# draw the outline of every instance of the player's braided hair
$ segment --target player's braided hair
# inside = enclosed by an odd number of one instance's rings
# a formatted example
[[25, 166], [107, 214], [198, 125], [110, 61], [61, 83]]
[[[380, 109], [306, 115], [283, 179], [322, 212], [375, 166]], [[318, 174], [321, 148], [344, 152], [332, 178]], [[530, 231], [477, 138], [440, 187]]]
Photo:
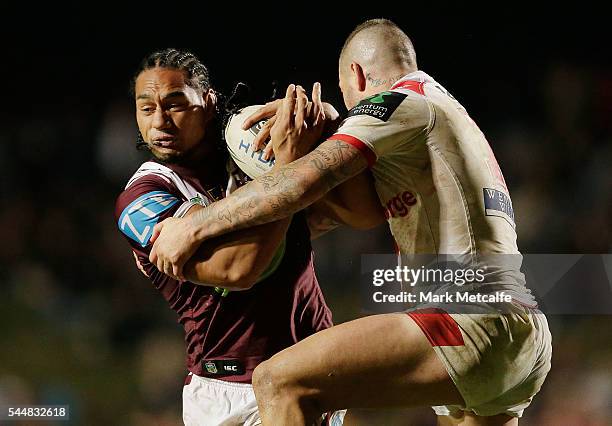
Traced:
[[139, 67], [132, 80], [132, 93], [134, 93], [135, 83], [137, 78], [143, 71], [154, 68], [168, 68], [180, 70], [185, 72], [187, 76], [187, 84], [202, 93], [206, 93], [210, 88], [210, 81], [208, 69], [194, 54], [188, 51], [171, 48], [166, 49], [154, 52], [144, 58]]

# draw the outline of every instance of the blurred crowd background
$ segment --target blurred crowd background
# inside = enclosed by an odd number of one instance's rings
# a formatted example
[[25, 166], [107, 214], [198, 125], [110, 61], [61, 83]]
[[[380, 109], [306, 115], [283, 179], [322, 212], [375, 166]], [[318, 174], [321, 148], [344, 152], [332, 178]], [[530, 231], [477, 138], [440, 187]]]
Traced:
[[[191, 48], [209, 66], [214, 87], [227, 94], [238, 80], [251, 85], [255, 100], [267, 100], [275, 82], [282, 90], [290, 81], [309, 87], [315, 80], [322, 81], [324, 98], [345, 112], [337, 85], [337, 55], [347, 34], [366, 17], [393, 18], [414, 40], [420, 67], [442, 83], [462, 103], [488, 137], [510, 188], [516, 216], [519, 246], [523, 253], [609, 253], [612, 246], [612, 70], [603, 27], [591, 23], [598, 11], [557, 19], [550, 15], [534, 16], [500, 8], [490, 18], [449, 10], [417, 11], [415, 7], [365, 9], [353, 16], [307, 12], [265, 20], [257, 12], [211, 15], [200, 4], [178, 11], [147, 10], [134, 16], [99, 10], [83, 11], [74, 6], [59, 20], [41, 13], [2, 28], [2, 37], [10, 43], [2, 57], [0, 221], [0, 404], [70, 404], [73, 425], [180, 425], [181, 387], [185, 375], [182, 332], [162, 298], [134, 266], [131, 253], [113, 221], [114, 198], [147, 154], [135, 150], [136, 132], [133, 103], [127, 88], [139, 61], [152, 50], [167, 47]], [[553, 368], [545, 385], [526, 415], [523, 425], [612, 425], [612, 319], [608, 316], [550, 316], [554, 343]], [[391, 241], [384, 226], [368, 233], [340, 229], [315, 242], [318, 276], [337, 323], [361, 316], [357, 286], [361, 253], [391, 253]], [[392, 411], [376, 418], [372, 412], [360, 412], [361, 424], [434, 425], [433, 413], [424, 409]]]

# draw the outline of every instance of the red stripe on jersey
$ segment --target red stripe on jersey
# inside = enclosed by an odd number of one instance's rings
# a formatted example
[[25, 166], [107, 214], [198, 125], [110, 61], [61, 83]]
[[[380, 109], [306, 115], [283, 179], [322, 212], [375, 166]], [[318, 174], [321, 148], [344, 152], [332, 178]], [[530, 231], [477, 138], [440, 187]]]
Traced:
[[403, 81], [398, 83], [391, 87], [391, 90], [401, 88], [411, 90], [419, 94], [424, 95], [424, 82], [420, 82], [411, 80], [406, 80], [408, 81]]
[[370, 168], [375, 164], [376, 160], [376, 155], [369, 146], [360, 140], [352, 136], [345, 134], [335, 134], [327, 140], [339, 140], [347, 143], [358, 149], [364, 156]]
[[424, 333], [432, 346], [464, 346], [464, 341], [460, 330], [454, 319], [447, 313], [441, 309], [433, 308], [427, 308], [409, 312], [408, 315], [414, 320]]

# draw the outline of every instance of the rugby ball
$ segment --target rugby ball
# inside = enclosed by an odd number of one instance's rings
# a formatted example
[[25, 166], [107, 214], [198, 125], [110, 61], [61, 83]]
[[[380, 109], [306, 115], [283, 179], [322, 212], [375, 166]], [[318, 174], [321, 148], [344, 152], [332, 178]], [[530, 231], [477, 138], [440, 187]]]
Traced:
[[255, 138], [267, 120], [261, 120], [248, 129], [243, 131], [242, 126], [247, 118], [264, 105], [253, 105], [244, 108], [237, 113], [232, 115], [229, 119], [225, 129], [225, 141], [230, 155], [238, 167], [250, 178], [254, 179], [270, 170], [274, 164], [274, 159], [266, 160], [263, 157], [263, 148], [258, 152], [254, 152], [252, 146]]

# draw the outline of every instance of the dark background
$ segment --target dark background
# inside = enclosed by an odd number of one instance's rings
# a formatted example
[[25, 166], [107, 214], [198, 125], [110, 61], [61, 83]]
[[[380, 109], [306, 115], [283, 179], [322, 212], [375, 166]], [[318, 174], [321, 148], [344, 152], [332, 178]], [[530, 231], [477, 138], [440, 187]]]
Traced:
[[[466, 108], [489, 139], [510, 188], [516, 215], [520, 249], [525, 253], [608, 253], [611, 247], [612, 187], [612, 77], [609, 26], [602, 11], [576, 4], [570, 7], [522, 5], [491, 6], [487, 9], [373, 2], [343, 4], [344, 12], [330, 12], [331, 3], [294, 3], [284, 12], [269, 4], [248, 8], [234, 3], [229, 11], [213, 11], [210, 4], [196, 3], [112, 7], [108, 5], [24, 5], [30, 10], [2, 10], [0, 154], [0, 227], [3, 239], [0, 250], [0, 404], [70, 403], [75, 424], [177, 424], [180, 420], [180, 389], [184, 373], [182, 335], [170, 309], [134, 267], [129, 249], [112, 220], [114, 199], [145, 155], [136, 152], [133, 103], [128, 92], [130, 80], [141, 59], [155, 49], [171, 47], [192, 49], [209, 67], [214, 87], [227, 94], [238, 80], [250, 84], [256, 100], [269, 97], [275, 79], [282, 91], [290, 81], [309, 87], [315, 81], [322, 81], [324, 99], [344, 110], [337, 84], [337, 57], [345, 37], [363, 20], [375, 17], [391, 18], [406, 31], [415, 44], [419, 67], [441, 82]], [[610, 316], [551, 316], [554, 343], [553, 371], [528, 413], [523, 424], [603, 425], [612, 423], [612, 330]], [[385, 227], [368, 233], [339, 230], [316, 242], [317, 271], [337, 323], [360, 316], [357, 286], [360, 254], [391, 251]], [[363, 424], [434, 424], [433, 415], [426, 409], [386, 413], [374, 420], [372, 413], [362, 413]]]

